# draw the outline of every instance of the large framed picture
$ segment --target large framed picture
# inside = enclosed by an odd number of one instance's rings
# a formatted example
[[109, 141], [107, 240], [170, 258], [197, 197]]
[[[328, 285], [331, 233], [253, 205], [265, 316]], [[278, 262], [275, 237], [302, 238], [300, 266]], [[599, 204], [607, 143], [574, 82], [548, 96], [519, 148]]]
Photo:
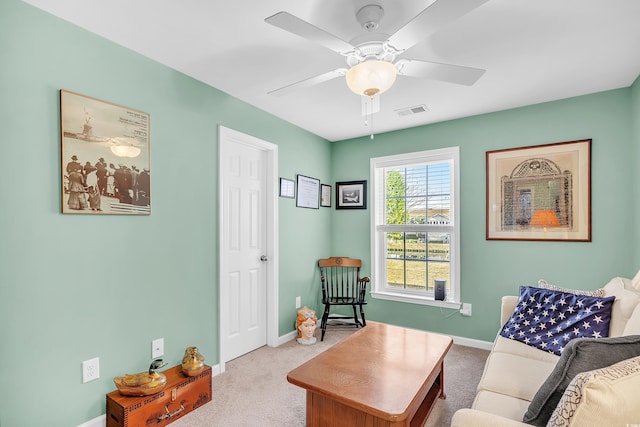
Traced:
[[366, 191], [367, 181], [352, 181], [348, 182], [336, 182], [336, 209], [366, 209], [366, 202], [367, 196]]
[[297, 207], [319, 209], [320, 193], [320, 180], [318, 179], [302, 175], [297, 175], [297, 184], [296, 205]]
[[580, 140], [486, 152], [486, 240], [537, 240], [591, 242], [591, 139]]
[[130, 108], [107, 102], [61, 89], [60, 94], [61, 124], [62, 166], [61, 174], [62, 214], [112, 214], [149, 215], [151, 211], [150, 166], [149, 140], [150, 136], [150, 114]]

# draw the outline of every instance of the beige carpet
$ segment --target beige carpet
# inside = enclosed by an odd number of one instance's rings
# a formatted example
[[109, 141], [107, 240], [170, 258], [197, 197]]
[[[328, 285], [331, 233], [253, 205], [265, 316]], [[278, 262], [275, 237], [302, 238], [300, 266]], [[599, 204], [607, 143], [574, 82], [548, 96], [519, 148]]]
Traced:
[[[309, 346], [303, 346], [293, 340], [276, 348], [264, 347], [227, 363], [225, 372], [213, 378], [212, 383], [213, 390], [211, 402], [174, 422], [171, 427], [301, 427], [305, 425], [305, 390], [286, 382], [286, 376], [288, 372], [351, 334], [356, 328], [334, 327], [327, 330], [325, 341]], [[427, 427], [448, 427], [453, 414], [457, 409], [471, 405], [488, 351], [464, 346], [454, 345], [445, 359], [445, 390], [448, 398], [438, 401], [425, 425]]]

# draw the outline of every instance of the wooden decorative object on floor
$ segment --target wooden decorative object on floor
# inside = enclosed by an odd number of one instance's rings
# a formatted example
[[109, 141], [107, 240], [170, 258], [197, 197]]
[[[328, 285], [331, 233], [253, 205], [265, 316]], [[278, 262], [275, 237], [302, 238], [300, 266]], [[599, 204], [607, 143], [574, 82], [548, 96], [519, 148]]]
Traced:
[[306, 305], [302, 309], [298, 310], [296, 321], [296, 328], [298, 332], [297, 342], [304, 345], [311, 345], [316, 343], [315, 330], [317, 326], [317, 319], [315, 311], [310, 309]]
[[206, 365], [200, 374], [192, 377], [186, 376], [182, 371], [182, 367], [178, 365], [163, 372], [167, 379], [165, 388], [160, 392], [153, 395], [137, 397], [124, 396], [117, 390], [107, 394], [106, 399], [107, 408], [106, 415], [107, 427], [123, 427], [152, 426], [160, 427], [165, 426], [203, 405], [211, 401], [212, 386], [211, 367]]

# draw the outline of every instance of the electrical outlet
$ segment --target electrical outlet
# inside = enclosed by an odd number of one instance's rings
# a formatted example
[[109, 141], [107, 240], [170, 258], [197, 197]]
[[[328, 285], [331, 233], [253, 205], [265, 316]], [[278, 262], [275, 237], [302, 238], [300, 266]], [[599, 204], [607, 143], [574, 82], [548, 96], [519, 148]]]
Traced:
[[150, 356], [154, 359], [158, 358], [164, 355], [164, 341], [163, 337], [158, 339], [152, 341], [152, 356]]
[[463, 303], [460, 312], [463, 316], [471, 317], [472, 315], [472, 305], [469, 303]]
[[95, 380], [99, 378], [99, 358], [92, 358], [94, 359], [87, 360], [82, 362], [82, 382], [85, 383]]
[[301, 298], [302, 297], [298, 296], [296, 298], [296, 304], [295, 308], [300, 308], [301, 306]]

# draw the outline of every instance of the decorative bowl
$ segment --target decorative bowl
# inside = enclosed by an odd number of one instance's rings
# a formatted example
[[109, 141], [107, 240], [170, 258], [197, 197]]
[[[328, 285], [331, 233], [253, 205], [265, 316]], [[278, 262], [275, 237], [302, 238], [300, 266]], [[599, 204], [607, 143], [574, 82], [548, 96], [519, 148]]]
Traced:
[[166, 384], [166, 377], [164, 374], [155, 372], [144, 372], [131, 375], [127, 374], [123, 377], [115, 377], [114, 382], [117, 388], [122, 395], [129, 396], [144, 396], [154, 394], [162, 390]]

